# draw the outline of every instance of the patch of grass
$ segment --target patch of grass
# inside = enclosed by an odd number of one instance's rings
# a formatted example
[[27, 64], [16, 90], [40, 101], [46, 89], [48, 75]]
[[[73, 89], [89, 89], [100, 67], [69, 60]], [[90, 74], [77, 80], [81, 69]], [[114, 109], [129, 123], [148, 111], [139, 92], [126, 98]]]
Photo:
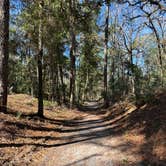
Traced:
[[33, 98], [32, 101], [33, 102], [37, 102], [38, 101], [37, 98]]
[[123, 159], [122, 162], [123, 164], [127, 164], [129, 162], [127, 158]]
[[51, 109], [52, 109], [57, 106], [57, 103], [55, 102], [53, 102], [46, 100], [43, 101], [44, 107]]
[[28, 107], [29, 106], [33, 106], [33, 102], [31, 101], [29, 102], [27, 102]]
[[29, 102], [28, 100], [26, 104], [29, 106], [35, 106], [33, 105], [37, 104], [38, 100], [36, 98], [32, 98]]
[[124, 158], [123, 160], [122, 158], [122, 165], [127, 166], [131, 163], [130, 162], [128, 158]]
[[16, 118], [19, 119], [21, 118], [22, 114], [21, 112], [17, 112], [16, 114]]

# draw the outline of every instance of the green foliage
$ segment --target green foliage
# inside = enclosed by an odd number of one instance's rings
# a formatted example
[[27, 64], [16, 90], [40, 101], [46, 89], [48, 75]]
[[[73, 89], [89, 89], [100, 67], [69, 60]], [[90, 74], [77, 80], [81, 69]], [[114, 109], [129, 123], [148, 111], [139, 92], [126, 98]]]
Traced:
[[10, 70], [9, 75], [9, 88], [13, 91], [11, 92], [18, 93], [29, 93], [30, 83], [28, 79], [27, 80], [28, 76], [28, 72], [26, 66], [18, 59], [14, 59], [10, 58], [9, 61], [9, 72]]
[[16, 116], [18, 120], [19, 119], [20, 119], [22, 115], [22, 113], [21, 112], [17, 112]]
[[154, 92], [149, 90], [148, 92], [140, 95], [136, 102], [137, 105], [142, 105], [147, 103], [150, 104], [158, 104], [158, 100], [156, 98]]
[[55, 103], [52, 102], [47, 100], [44, 100], [43, 102], [45, 107], [52, 107], [56, 106]]
[[[72, 41], [72, 33], [74, 33], [76, 40], [74, 44], [75, 68], [75, 91], [76, 101], [80, 103], [85, 100], [100, 98], [105, 96], [103, 84], [104, 79], [103, 76], [104, 57], [105, 33], [106, 28], [105, 23], [105, 11], [106, 5], [113, 5], [112, 1], [103, 2], [97, 1], [76, 1], [73, 5], [72, 1], [50, 0], [46, 0], [43, 7], [42, 24], [43, 56], [42, 64], [43, 74], [43, 84], [44, 106], [52, 106], [52, 103], [46, 100], [56, 101], [60, 104], [65, 101], [69, 102], [71, 72], [71, 61], [70, 52], [73, 48]], [[156, 89], [166, 85], [166, 60], [164, 57], [164, 48], [162, 43], [165, 39], [161, 33], [161, 27], [156, 27], [161, 39], [162, 56], [163, 64], [163, 76], [161, 73], [161, 67], [159, 64], [158, 51], [158, 47], [155, 35], [148, 31], [144, 34], [146, 28], [151, 28], [148, 26], [140, 27], [136, 19], [128, 19], [131, 17], [134, 9], [124, 6], [123, 11], [117, 3], [110, 11], [108, 43], [108, 94], [107, 94], [112, 101], [116, 101], [129, 96], [138, 102], [148, 102], [153, 101], [153, 93]], [[38, 48], [39, 28], [40, 19], [39, 14], [39, 1], [22, 1], [22, 8], [15, 16], [12, 12], [10, 34], [10, 47], [9, 70], [9, 88], [11, 92], [18, 93], [27, 93], [38, 97], [38, 89], [37, 56], [39, 52]], [[141, 19], [142, 25], [148, 25], [147, 20]]]

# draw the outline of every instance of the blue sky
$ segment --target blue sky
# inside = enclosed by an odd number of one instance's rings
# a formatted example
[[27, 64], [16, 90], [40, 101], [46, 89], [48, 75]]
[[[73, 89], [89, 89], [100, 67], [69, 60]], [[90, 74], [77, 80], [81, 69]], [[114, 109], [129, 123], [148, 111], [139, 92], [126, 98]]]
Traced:
[[[21, 6], [22, 8], [20, 0], [11, 0], [11, 8], [12, 6], [11, 10], [10, 11], [11, 15], [15, 15], [19, 14], [20, 10], [21, 12]], [[105, 17], [106, 5], [103, 5], [101, 8], [101, 10], [97, 20], [97, 23], [99, 26], [104, 25], [105, 21]], [[123, 14], [129, 10], [127, 7], [127, 3], [126, 5], [120, 5], [118, 6], [122, 8], [121, 9], [119, 13], [118, 14], [118, 18], [121, 23], [124, 19]], [[112, 4], [110, 7], [110, 19], [109, 21], [111, 25], [112, 19], [112, 15], [115, 14], [116, 10], [116, 5], [117, 4], [113, 3]], [[145, 28], [141, 31], [140, 35], [143, 35], [141, 36], [148, 34], [152, 33], [152, 32], [149, 28]], [[66, 51], [64, 53], [65, 56], [69, 57], [69, 47], [68, 45], [64, 46], [66, 47]], [[136, 21], [138, 25], [141, 25], [142, 23], [142, 19], [137, 19], [137, 21]], [[140, 11], [136, 10], [133, 11], [134, 15], [138, 15]], [[140, 62], [143, 64], [143, 60], [141, 58]], [[14, 5], [15, 7], [14, 9], [13, 7]], [[126, 11], [126, 7], [127, 9], [127, 11]], [[133, 37], [134, 39], [134, 34]], [[136, 61], [135, 59], [134, 61]], [[99, 34], [100, 36], [100, 33]]]

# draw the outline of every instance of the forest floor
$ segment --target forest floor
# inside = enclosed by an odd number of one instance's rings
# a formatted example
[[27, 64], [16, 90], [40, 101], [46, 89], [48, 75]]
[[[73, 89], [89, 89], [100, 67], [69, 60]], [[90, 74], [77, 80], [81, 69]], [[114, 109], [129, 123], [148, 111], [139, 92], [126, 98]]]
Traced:
[[37, 104], [37, 100], [27, 95], [22, 94], [10, 95], [9, 98], [8, 112], [0, 112], [0, 165], [6, 166], [12, 165], [53, 166], [135, 166], [162, 166], [166, 165], [166, 93], [160, 93], [156, 95], [156, 101], [152, 104], [145, 104], [137, 108], [134, 104], [127, 102], [120, 102], [113, 105], [106, 109], [97, 109], [97, 105], [88, 105], [80, 109], [69, 110], [64, 107], [58, 107], [45, 101], [45, 118], [41, 119], [34, 115], [36, 112]]

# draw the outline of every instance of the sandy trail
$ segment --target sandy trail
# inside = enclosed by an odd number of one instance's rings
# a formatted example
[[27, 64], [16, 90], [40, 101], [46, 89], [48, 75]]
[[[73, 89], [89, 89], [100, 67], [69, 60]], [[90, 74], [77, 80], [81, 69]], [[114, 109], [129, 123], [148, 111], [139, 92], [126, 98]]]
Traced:
[[74, 121], [76, 122], [69, 124], [72, 126], [64, 127], [63, 125], [63, 131], [69, 131], [62, 134], [66, 139], [64, 143], [60, 144], [59, 146], [48, 148], [46, 156], [42, 160], [40, 165], [45, 166], [107, 166], [130, 165], [130, 161], [134, 162], [135, 158], [132, 153], [129, 152], [130, 145], [127, 144], [126, 140], [124, 140], [118, 135], [112, 136], [113, 129], [116, 128], [116, 125], [110, 121], [106, 121], [102, 119], [100, 115], [95, 115], [86, 113], [82, 113], [84, 118], [85, 119], [79, 120]]

